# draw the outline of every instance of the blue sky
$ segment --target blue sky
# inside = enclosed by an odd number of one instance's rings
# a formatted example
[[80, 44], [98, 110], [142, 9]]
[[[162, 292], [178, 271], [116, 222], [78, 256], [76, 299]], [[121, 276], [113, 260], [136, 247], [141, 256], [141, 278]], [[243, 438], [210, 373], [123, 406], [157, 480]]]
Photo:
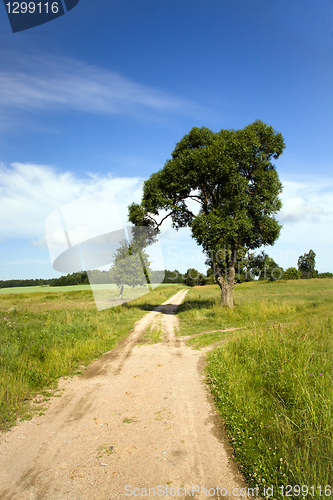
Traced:
[[[281, 235], [274, 247], [265, 249], [285, 268], [296, 265], [298, 256], [314, 249], [318, 271], [333, 271], [333, 252], [332, 95], [333, 85], [332, 64], [333, 46], [331, 1], [288, 0], [106, 0], [80, 0], [79, 4], [67, 14], [47, 24], [19, 33], [12, 34], [4, 6], [0, 5], [0, 279], [50, 277], [59, 275], [52, 267], [45, 241], [45, 219], [62, 205], [105, 188], [113, 189], [124, 221], [128, 203], [140, 200], [142, 182], [164, 165], [175, 145], [194, 126], [205, 126], [217, 131], [223, 128], [241, 128], [259, 118], [283, 134], [287, 149], [275, 163], [283, 185], [283, 208], [278, 217], [283, 225]], [[183, 271], [190, 267], [205, 269], [204, 258], [186, 229], [176, 233], [167, 226], [161, 237], [166, 267]]]

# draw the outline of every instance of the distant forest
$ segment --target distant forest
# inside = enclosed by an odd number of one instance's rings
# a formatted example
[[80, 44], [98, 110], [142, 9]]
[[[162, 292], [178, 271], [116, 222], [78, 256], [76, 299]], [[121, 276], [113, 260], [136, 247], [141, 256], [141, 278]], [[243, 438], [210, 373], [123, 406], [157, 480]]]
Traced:
[[[82, 271], [75, 273], [64, 275], [59, 278], [49, 279], [32, 279], [20, 280], [16, 279], [10, 280], [0, 280], [0, 288], [39, 286], [64, 286], [88, 284], [90, 283], [97, 284], [111, 284], [112, 282], [108, 271], [93, 270], [91, 271]], [[184, 284], [189, 286], [211, 284], [215, 282], [211, 269], [208, 268], [207, 275], [201, 273], [192, 268], [182, 275], [178, 270], [152, 271], [150, 277], [152, 283], [157, 283], [161, 281], [163, 274], [165, 275], [162, 283]], [[291, 268], [281, 273], [281, 277], [276, 279], [299, 279], [303, 277], [299, 271], [298, 275], [296, 268]], [[245, 281], [254, 281], [251, 277], [246, 274], [242, 273], [235, 276], [235, 281], [239, 283]], [[328, 272], [324, 273], [315, 272], [311, 277], [322, 278], [333, 278], [333, 273]], [[259, 279], [271, 279], [262, 275]]]
[[[21, 280], [17, 279], [7, 280], [0, 280], [0, 288], [22, 287], [39, 286], [63, 286], [89, 284], [91, 282], [95, 284], [108, 284], [112, 282], [108, 271], [93, 270], [91, 271], [83, 271], [61, 276], [60, 278], [48, 279], [31, 279]], [[174, 271], [165, 271], [165, 278], [164, 278], [163, 283], [183, 283], [184, 281], [181, 274], [176, 270]], [[159, 282], [164, 273], [164, 271], [152, 271], [151, 278], [152, 283]]]

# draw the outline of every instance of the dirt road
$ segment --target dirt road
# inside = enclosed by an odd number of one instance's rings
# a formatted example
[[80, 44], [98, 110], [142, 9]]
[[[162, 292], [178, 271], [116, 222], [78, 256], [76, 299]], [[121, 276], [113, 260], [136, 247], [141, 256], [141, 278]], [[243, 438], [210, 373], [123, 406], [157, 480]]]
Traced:
[[[187, 498], [237, 498], [238, 489], [246, 486], [234, 465], [229, 465], [229, 458], [215, 411], [204, 383], [202, 370], [204, 355], [185, 346], [184, 342], [176, 337], [177, 319], [174, 313], [187, 292], [181, 291], [138, 322], [126, 340], [118, 348], [92, 364], [83, 375], [60, 381], [61, 397], [52, 397], [44, 415], [22, 423], [0, 437], [0, 500], [101, 500], [135, 498], [184, 498], [185, 492]], [[149, 345], [139, 342], [149, 324], [162, 327], [164, 339], [161, 343]]]

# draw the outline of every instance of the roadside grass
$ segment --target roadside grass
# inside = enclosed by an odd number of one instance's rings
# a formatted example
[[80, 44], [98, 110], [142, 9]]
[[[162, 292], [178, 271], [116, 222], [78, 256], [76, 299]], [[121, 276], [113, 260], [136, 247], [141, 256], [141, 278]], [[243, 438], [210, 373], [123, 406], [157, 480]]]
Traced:
[[46, 395], [55, 388], [58, 377], [71, 375], [103, 353], [112, 349], [124, 338], [133, 327], [135, 322], [148, 311], [152, 310], [182, 288], [181, 286], [172, 288], [161, 286], [143, 296], [125, 304], [98, 312], [91, 291], [70, 291], [53, 293], [3, 294], [0, 298], [0, 429], [5, 430], [15, 423], [18, 418], [27, 418], [32, 412], [30, 400], [38, 394]]
[[286, 485], [291, 485], [288, 494], [289, 498], [319, 498], [331, 496], [333, 475], [333, 279], [312, 279], [291, 282], [255, 283], [235, 285], [235, 308], [231, 310], [219, 307], [219, 291], [217, 287], [197, 288], [189, 290], [183, 305], [179, 309], [181, 335], [186, 335], [231, 327], [243, 326], [241, 330], [203, 335], [191, 339], [196, 347], [203, 347], [210, 340], [214, 342], [229, 336], [229, 340], [213, 350], [208, 356], [207, 377], [218, 408], [223, 418], [235, 456], [251, 487], [258, 486], [261, 497], [265, 497], [264, 485], [273, 485], [274, 491], [272, 499], [286, 497]]
[[226, 339], [230, 338], [230, 336], [233, 332], [228, 331], [226, 332], [216, 332], [207, 334], [203, 334], [196, 337], [190, 339], [186, 341], [186, 345], [193, 348], [194, 349], [198, 349], [206, 347], [217, 342], [221, 342]]
[[301, 318], [310, 317], [316, 313], [328, 316], [333, 302], [333, 279], [312, 279], [278, 282], [253, 282], [234, 285], [234, 309], [225, 308], [221, 309], [219, 287], [215, 285], [191, 288], [187, 294], [183, 303], [178, 307], [177, 314], [181, 326], [179, 334], [183, 336], [214, 330], [221, 330], [231, 327], [244, 327], [249, 328], [254, 323], [284, 323], [297, 321]]

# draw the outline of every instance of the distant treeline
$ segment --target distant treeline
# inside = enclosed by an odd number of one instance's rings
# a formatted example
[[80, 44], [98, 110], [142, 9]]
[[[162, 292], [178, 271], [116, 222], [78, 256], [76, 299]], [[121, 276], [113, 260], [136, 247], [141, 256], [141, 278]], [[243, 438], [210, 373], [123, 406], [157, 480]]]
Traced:
[[50, 279], [30, 279], [22, 280], [15, 279], [11, 280], [0, 280], [0, 288], [21, 287], [35, 286], [48, 285], [54, 280]]
[[[83, 271], [62, 276], [59, 278], [52, 279], [0, 280], [0, 288], [39, 286], [64, 286], [88, 284], [113, 284], [108, 271], [93, 270], [91, 271]], [[213, 284], [215, 280], [211, 269], [208, 269], [207, 274], [201, 273], [192, 267], [182, 274], [178, 270], [152, 271], [150, 274], [151, 283], [184, 284], [189, 286], [198, 285]], [[271, 271], [270, 267], [274, 270], [281, 270], [280, 274], [272, 278], [275, 280], [284, 279], [299, 279], [303, 277], [300, 270], [294, 268], [290, 268], [284, 271], [274, 263], [274, 266], [267, 266], [266, 271], [259, 274], [259, 280], [264, 279], [272, 280]], [[239, 283], [246, 281], [252, 281], [255, 279], [253, 275], [247, 273], [243, 271], [235, 274], [235, 281]], [[316, 278], [333, 278], [333, 273], [329, 272], [321, 273], [314, 271], [311, 277]]]
[[[0, 280], [0, 288], [20, 287], [39, 286], [64, 286], [88, 284], [90, 283], [97, 284], [110, 284], [114, 282], [111, 279], [108, 271], [93, 270], [91, 271], [83, 271], [70, 274], [64, 275], [59, 278], [49, 279], [29, 279], [21, 280], [17, 279], [7, 280]], [[153, 271], [150, 276], [152, 283], [160, 282], [165, 273], [164, 283], [183, 283], [183, 279], [178, 271]]]
[[[93, 270], [91, 271], [82, 271], [70, 274], [64, 275], [59, 278], [49, 279], [32, 279], [20, 280], [16, 279], [10, 280], [0, 280], [0, 288], [20, 287], [39, 286], [43, 285], [50, 286], [64, 286], [88, 284], [92, 283], [95, 284], [112, 284], [113, 282], [108, 271]], [[185, 283], [186, 273], [182, 274], [177, 270], [171, 271], [168, 270], [164, 271], [152, 271], [150, 274], [150, 279], [152, 283], [170, 283], [181, 284]], [[193, 270], [195, 276], [202, 275], [197, 271]]]
[[87, 273], [84, 271], [76, 273], [66, 275], [59, 278], [49, 279], [33, 279], [19, 280], [15, 279], [11, 280], [0, 280], [0, 288], [20, 287], [41, 286], [62, 286], [84, 284], [89, 284]]
[[[56, 279], [50, 280], [49, 286], [63, 286], [85, 284], [110, 284], [114, 283], [110, 275], [109, 271], [92, 270], [87, 272], [83, 271], [77, 273], [69, 274]], [[183, 284], [185, 281], [185, 275], [182, 275], [178, 270], [171, 271], [167, 270], [165, 271], [153, 271], [149, 273], [151, 283], [170, 283]]]

